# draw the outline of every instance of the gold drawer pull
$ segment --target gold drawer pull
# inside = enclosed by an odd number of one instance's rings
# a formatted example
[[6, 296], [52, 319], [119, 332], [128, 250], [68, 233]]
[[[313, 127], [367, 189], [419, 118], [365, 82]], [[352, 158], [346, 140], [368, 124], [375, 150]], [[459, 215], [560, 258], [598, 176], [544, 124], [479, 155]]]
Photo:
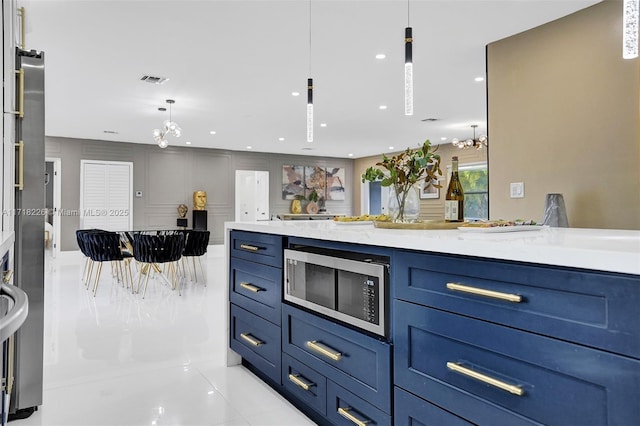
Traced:
[[343, 408], [344, 407], [339, 407], [338, 409], [338, 413], [343, 417], [347, 419], [353, 423], [359, 426], [365, 426], [370, 423], [371, 423], [371, 420], [365, 418], [364, 420], [358, 418], [350, 412], [352, 409], [351, 407]]
[[520, 386], [512, 385], [483, 374], [472, 370], [453, 362], [447, 362], [447, 367], [451, 370], [493, 386], [506, 391], [510, 393], [518, 396], [522, 396], [524, 394], [524, 390]]
[[511, 302], [518, 303], [522, 302], [522, 296], [515, 294], [511, 294], [499, 292], [473, 287], [463, 285], [455, 283], [447, 283], [446, 286], [448, 290], [458, 291], [492, 298]]
[[241, 244], [240, 247], [242, 249], [254, 252], [257, 252], [260, 248], [256, 246], [254, 246], [247, 244]]
[[342, 354], [323, 344], [316, 341], [307, 341], [306, 344], [307, 347], [335, 361], [340, 361]]
[[299, 375], [289, 374], [288, 379], [296, 385], [306, 391], [309, 391], [311, 387], [315, 386], [315, 383], [307, 381]]
[[243, 282], [241, 282], [240, 285], [241, 287], [246, 289], [252, 292], [257, 293], [263, 290], [262, 288], [256, 286], [249, 283]]
[[240, 335], [244, 340], [248, 342], [252, 345], [258, 347], [265, 343], [253, 337], [248, 333], [241, 333], [241, 335]]

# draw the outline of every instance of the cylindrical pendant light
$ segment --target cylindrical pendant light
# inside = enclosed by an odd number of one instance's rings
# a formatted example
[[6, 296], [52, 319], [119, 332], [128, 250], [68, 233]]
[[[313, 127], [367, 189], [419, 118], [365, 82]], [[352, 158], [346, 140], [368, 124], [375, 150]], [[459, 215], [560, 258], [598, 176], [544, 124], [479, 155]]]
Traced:
[[313, 79], [309, 77], [307, 85], [307, 142], [313, 142]]
[[633, 59], [638, 57], [639, 30], [640, 10], [639, 4], [640, 0], [624, 0], [623, 5], [623, 59]]
[[413, 76], [412, 53], [412, 27], [405, 27], [405, 64], [404, 68], [405, 86], [405, 115], [413, 115]]

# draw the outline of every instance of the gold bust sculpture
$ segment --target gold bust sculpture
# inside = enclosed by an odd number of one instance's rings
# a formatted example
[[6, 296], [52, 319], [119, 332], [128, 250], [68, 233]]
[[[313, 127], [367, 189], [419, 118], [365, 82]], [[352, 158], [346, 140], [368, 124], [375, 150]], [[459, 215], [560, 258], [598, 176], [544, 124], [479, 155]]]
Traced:
[[180, 204], [177, 208], [178, 212], [180, 218], [185, 218], [188, 211], [188, 207], [184, 204]]
[[193, 210], [205, 210], [207, 199], [207, 195], [205, 191], [195, 191], [193, 194]]

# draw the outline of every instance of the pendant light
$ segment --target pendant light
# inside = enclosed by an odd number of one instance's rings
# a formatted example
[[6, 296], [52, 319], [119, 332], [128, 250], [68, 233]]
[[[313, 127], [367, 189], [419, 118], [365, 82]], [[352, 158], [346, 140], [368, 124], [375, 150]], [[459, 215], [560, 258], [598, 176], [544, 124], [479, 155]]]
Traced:
[[640, 9], [639, 5], [640, 0], [623, 0], [623, 59], [633, 59], [638, 57], [638, 53]]
[[468, 149], [473, 147], [478, 150], [488, 146], [488, 139], [486, 135], [482, 135], [476, 139], [476, 134], [475, 130], [479, 126], [475, 124], [470, 126], [473, 128], [473, 139], [460, 140], [456, 138], [452, 139], [452, 144], [456, 147], [460, 149]]
[[409, 0], [407, 0], [407, 26], [405, 29], [405, 60], [404, 71], [405, 111], [405, 115], [413, 115], [413, 75], [412, 52], [412, 44], [413, 40], [412, 35], [412, 28], [410, 25], [410, 15]]
[[311, 76], [311, 0], [309, 0], [309, 58], [308, 62], [309, 69], [309, 77], [307, 81], [307, 142], [313, 142], [313, 80], [310, 76]]
[[[175, 100], [167, 99], [166, 102], [169, 106], [169, 120], [165, 120], [163, 124], [163, 129], [154, 129], [153, 134], [154, 140], [160, 148], [166, 148], [169, 144], [166, 138], [167, 135], [171, 135], [175, 137], [181, 137], [181, 129], [176, 122], [172, 121], [171, 109], [171, 105], [175, 103]], [[166, 108], [158, 108], [159, 111], [166, 111]]]

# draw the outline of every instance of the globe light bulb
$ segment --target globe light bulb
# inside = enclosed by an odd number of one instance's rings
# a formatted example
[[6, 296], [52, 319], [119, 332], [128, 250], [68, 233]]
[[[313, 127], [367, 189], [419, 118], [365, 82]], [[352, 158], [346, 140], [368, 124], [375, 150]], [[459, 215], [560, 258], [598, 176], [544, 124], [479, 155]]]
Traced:
[[168, 143], [165, 139], [161, 139], [159, 143], [158, 144], [159, 147], [164, 149], [168, 147]]

